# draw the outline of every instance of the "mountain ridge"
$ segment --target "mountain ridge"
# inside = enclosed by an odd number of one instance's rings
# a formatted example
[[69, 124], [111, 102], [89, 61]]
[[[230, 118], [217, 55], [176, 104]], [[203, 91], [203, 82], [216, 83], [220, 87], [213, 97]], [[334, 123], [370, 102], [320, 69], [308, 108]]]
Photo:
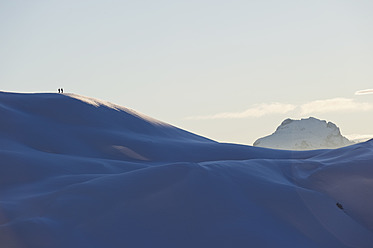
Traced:
[[373, 189], [373, 168], [373, 140], [338, 149], [302, 151], [288, 151], [216, 142], [127, 110], [123, 107], [95, 99], [79, 96], [51, 94], [0, 94], [0, 225], [0, 242], [3, 247], [26, 248], [115, 248], [124, 246], [143, 248], [153, 247], [172, 248], [209, 247], [222, 248], [231, 247], [240, 248], [253, 247], [370, 248], [373, 241]]
[[258, 139], [252, 144], [255, 146], [278, 149], [295, 150], [331, 149], [338, 148], [354, 144], [355, 143], [349, 140], [341, 134], [339, 127], [337, 127], [334, 123], [312, 117], [296, 120], [289, 118], [285, 120], [277, 127], [275, 132], [270, 135]]

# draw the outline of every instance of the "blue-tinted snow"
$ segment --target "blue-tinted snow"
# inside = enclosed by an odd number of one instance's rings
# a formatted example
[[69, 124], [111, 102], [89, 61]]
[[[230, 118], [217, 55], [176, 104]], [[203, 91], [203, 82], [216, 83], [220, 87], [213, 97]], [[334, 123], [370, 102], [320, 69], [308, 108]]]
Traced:
[[[334, 150], [320, 150], [301, 152], [276, 150], [232, 144], [222, 144], [185, 131], [114, 104], [76, 95], [50, 94], [24, 94], [0, 92], [0, 247], [75, 247], [79, 248], [124, 247], [302, 247], [354, 247], [358, 248], [373, 247], [373, 141]], [[337, 201], [343, 205], [343, 211], [336, 206]]]

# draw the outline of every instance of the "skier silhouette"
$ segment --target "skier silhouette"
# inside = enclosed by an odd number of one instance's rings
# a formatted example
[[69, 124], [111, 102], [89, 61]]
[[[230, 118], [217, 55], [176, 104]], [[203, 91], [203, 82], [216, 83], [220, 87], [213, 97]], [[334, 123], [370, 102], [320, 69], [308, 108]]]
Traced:
[[61, 88], [61, 93], [63, 93], [63, 88]]
[[337, 202], [336, 204], [338, 208], [340, 208], [341, 210], [345, 210], [344, 209], [341, 203]]
[[61, 93], [61, 89], [59, 87], [58, 92], [59, 93]]

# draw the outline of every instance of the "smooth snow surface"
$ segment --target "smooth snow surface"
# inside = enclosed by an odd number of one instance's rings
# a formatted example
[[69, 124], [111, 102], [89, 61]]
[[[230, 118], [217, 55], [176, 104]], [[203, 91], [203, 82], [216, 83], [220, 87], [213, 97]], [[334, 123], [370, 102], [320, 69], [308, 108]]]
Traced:
[[[285, 151], [231, 144], [218, 143], [182, 130], [116, 105], [76, 95], [50, 94], [21, 94], [0, 92], [0, 247], [25, 248], [61, 247], [78, 248], [157, 247], [161, 248], [220, 247], [267, 247], [340, 248], [346, 247], [367, 248], [373, 247], [373, 140], [335, 150]], [[343, 205], [343, 210], [336, 206], [337, 201]]]
[[310, 118], [298, 120], [287, 119], [283, 121], [273, 134], [266, 136], [255, 141], [253, 145], [261, 147], [277, 149], [294, 150], [303, 150], [326, 149], [333, 149], [351, 145], [355, 142], [350, 141], [345, 137], [341, 135], [340, 130], [334, 123], [310, 117]]

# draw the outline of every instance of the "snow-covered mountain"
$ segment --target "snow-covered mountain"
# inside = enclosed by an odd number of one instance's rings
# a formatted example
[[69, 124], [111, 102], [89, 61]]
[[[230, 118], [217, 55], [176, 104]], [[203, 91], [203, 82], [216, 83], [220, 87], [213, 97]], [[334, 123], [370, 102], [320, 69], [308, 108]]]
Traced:
[[295, 150], [331, 149], [339, 148], [353, 144], [353, 143], [345, 137], [341, 135], [340, 129], [333, 123], [311, 117], [305, 119], [297, 120], [287, 119], [283, 121], [273, 134], [260, 138], [254, 142], [254, 146], [278, 149]]
[[231, 144], [218, 143], [145, 116], [132, 110], [106, 102], [77, 95], [51, 94], [21, 94], [0, 92], [0, 247], [25, 248], [75, 248], [160, 247], [165, 248], [246, 247], [369, 248], [373, 243], [373, 140], [334, 150], [286, 151]]

